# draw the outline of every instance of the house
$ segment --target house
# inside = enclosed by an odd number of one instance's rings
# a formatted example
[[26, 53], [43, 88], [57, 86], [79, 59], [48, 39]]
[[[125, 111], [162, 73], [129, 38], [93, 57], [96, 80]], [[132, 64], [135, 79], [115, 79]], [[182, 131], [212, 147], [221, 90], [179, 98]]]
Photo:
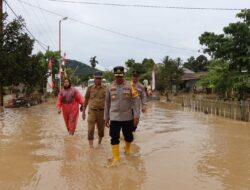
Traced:
[[183, 74], [181, 78], [182, 84], [181, 82], [180, 89], [185, 91], [187, 92], [191, 91], [194, 87], [197, 80], [197, 78], [195, 72], [192, 71], [186, 68], [183, 68]]

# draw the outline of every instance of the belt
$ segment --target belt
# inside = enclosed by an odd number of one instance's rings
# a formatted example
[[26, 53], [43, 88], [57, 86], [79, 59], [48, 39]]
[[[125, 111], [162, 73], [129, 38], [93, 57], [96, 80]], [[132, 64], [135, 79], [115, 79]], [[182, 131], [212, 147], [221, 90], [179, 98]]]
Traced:
[[98, 111], [104, 111], [103, 107], [102, 109], [91, 109], [91, 110], [96, 111], [100, 112]]

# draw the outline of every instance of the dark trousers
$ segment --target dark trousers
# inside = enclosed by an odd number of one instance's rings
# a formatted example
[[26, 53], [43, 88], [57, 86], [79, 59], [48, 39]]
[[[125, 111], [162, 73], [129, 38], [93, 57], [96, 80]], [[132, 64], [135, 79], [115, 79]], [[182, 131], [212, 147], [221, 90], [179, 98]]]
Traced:
[[120, 140], [120, 132], [122, 128], [123, 135], [126, 142], [132, 142], [133, 140], [133, 128], [134, 128], [133, 124], [133, 120], [129, 120], [131, 121], [110, 121], [110, 129], [109, 134], [111, 138], [111, 145], [114, 145], [119, 144]]

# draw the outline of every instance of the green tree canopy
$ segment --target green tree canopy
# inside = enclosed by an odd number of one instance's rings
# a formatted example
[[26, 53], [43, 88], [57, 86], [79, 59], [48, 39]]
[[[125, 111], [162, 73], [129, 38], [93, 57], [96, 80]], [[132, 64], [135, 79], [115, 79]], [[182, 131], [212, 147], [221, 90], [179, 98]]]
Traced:
[[97, 66], [95, 65], [99, 63], [98, 62], [96, 59], [96, 56], [92, 56], [94, 57], [91, 57], [89, 63], [90, 61], [91, 66], [94, 68]]
[[187, 68], [195, 72], [207, 71], [208, 70], [208, 66], [209, 62], [206, 56], [204, 55], [200, 55], [196, 58], [192, 56], [189, 58], [187, 60], [183, 65], [183, 67]]
[[24, 83], [28, 81], [25, 78], [27, 71], [26, 69], [30, 67], [31, 61], [31, 55], [33, 48], [34, 40], [32, 40], [24, 30], [25, 23], [23, 18], [19, 17], [10, 22], [6, 23], [7, 14], [4, 14], [3, 21], [3, 31], [0, 37], [0, 58], [1, 62], [0, 67], [0, 106], [4, 105], [3, 104], [3, 86], [6, 85], [17, 84], [21, 82]]
[[159, 90], [163, 92], [165, 91], [169, 92], [170, 90], [172, 93], [172, 86], [180, 83], [182, 74], [183, 74], [183, 70], [181, 67], [181, 62], [180, 58], [174, 59], [172, 59], [167, 56], [163, 59], [163, 62], [158, 65], [156, 83], [156, 88]]
[[247, 69], [250, 74], [250, 49], [249, 51], [250, 43], [250, 9], [247, 10], [243, 10], [236, 16], [242, 20], [235, 23], [231, 23], [223, 29], [224, 33], [222, 34], [217, 34], [210, 32], [206, 32], [201, 35], [199, 39], [200, 40], [200, 44], [206, 46], [203, 53], [207, 53], [213, 57], [211, 58], [221, 59], [225, 60], [229, 65], [229, 70], [237, 70], [239, 73], [243, 69]]

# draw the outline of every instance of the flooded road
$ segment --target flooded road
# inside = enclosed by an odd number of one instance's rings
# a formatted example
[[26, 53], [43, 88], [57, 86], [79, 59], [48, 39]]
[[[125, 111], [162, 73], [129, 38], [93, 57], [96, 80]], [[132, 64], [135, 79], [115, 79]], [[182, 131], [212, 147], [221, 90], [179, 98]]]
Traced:
[[128, 157], [124, 155], [121, 141], [121, 161], [118, 167], [107, 168], [108, 160], [111, 156], [111, 147], [109, 143], [108, 130], [105, 131], [106, 135], [103, 144], [99, 146], [95, 140], [95, 149], [91, 150], [88, 147], [86, 122], [79, 119], [78, 126], [74, 137], [68, 136], [63, 121], [62, 116], [57, 114], [55, 107], [51, 102], [29, 108], [11, 109], [6, 109], [4, 114], [0, 113], [0, 190], [7, 190], [80, 190], [115, 190], [119, 189], [138, 190], [159, 190], [164, 189], [179, 190], [183, 189], [188, 190], [250, 190], [250, 123], [243, 123], [185, 110], [172, 109], [169, 105], [158, 102], [149, 102], [148, 112], [142, 115], [142, 119], [133, 144], [133, 155]]

